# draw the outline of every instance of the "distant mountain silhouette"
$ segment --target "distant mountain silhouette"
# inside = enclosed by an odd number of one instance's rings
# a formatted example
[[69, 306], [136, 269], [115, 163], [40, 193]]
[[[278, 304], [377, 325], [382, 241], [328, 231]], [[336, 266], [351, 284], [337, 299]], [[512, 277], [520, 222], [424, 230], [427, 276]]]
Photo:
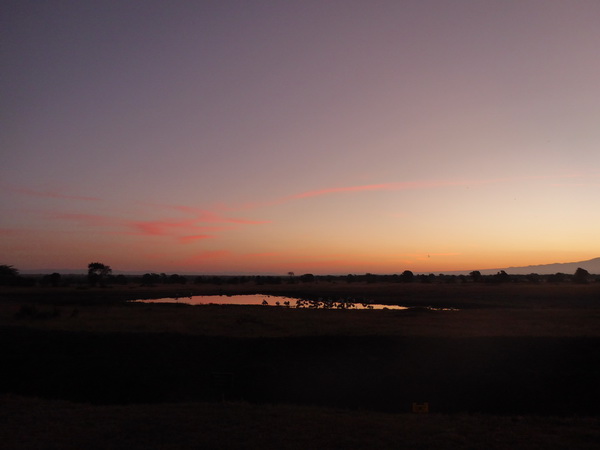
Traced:
[[548, 274], [561, 273], [572, 274], [580, 267], [586, 270], [591, 274], [600, 274], [600, 257], [584, 261], [564, 263], [558, 263], [539, 265], [534, 265], [519, 267], [512, 267], [493, 269], [480, 270], [481, 273], [485, 275], [494, 274], [502, 270], [503, 270], [509, 274], [529, 274], [533, 273], [542, 274]]

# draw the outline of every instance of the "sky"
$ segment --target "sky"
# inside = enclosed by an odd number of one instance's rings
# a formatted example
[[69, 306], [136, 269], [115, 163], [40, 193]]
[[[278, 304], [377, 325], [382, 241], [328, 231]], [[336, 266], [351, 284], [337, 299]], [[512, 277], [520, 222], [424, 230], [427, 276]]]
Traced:
[[0, 262], [24, 270], [58, 268], [85, 269], [90, 262], [99, 261], [119, 271], [215, 274], [314, 274], [444, 272], [586, 260], [600, 256], [600, 3], [596, 0], [454, 0], [156, 1], [6, 0], [0, 7]]

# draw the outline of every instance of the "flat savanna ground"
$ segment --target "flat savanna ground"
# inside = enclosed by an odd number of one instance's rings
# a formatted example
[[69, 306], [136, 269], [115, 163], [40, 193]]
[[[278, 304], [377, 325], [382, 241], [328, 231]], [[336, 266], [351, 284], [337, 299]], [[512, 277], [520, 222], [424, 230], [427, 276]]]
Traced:
[[[0, 388], [0, 441], [9, 448], [452, 448], [596, 448], [600, 439], [599, 393], [600, 363], [600, 284], [377, 284], [321, 282], [273, 285], [198, 285], [142, 287], [136, 285], [104, 288], [0, 288], [0, 359], [4, 368]], [[311, 298], [351, 298], [413, 307], [407, 310], [322, 310], [279, 307], [125, 303], [126, 300], [194, 295], [224, 295], [245, 293]], [[411, 403], [429, 401], [431, 414], [410, 414]], [[455, 308], [459, 310], [431, 311], [425, 307]]]

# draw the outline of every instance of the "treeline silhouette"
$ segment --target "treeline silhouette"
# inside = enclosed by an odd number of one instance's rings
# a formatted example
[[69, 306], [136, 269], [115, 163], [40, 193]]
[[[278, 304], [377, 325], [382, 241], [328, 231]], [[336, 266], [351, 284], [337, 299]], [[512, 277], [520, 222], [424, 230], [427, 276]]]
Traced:
[[32, 275], [21, 275], [17, 269], [9, 265], [0, 265], [0, 286], [38, 286], [65, 287], [75, 285], [101, 286], [136, 284], [148, 287], [163, 285], [184, 285], [190, 283], [197, 284], [232, 285], [250, 283], [261, 285], [271, 285], [326, 282], [331, 283], [401, 283], [444, 284], [477, 283], [499, 284], [504, 283], [572, 283], [583, 284], [600, 282], [600, 275], [591, 274], [583, 268], [579, 268], [572, 274], [561, 273], [547, 274], [532, 273], [525, 275], [508, 274], [503, 269], [495, 274], [484, 275], [479, 271], [472, 271], [468, 275], [442, 274], [414, 274], [410, 269], [398, 274], [378, 274], [316, 275], [309, 273], [297, 276], [290, 272], [285, 276], [253, 275], [185, 275], [160, 273], [147, 273], [140, 275], [113, 274], [110, 266], [95, 262], [88, 264], [88, 275], [72, 274], [63, 275], [59, 273]]

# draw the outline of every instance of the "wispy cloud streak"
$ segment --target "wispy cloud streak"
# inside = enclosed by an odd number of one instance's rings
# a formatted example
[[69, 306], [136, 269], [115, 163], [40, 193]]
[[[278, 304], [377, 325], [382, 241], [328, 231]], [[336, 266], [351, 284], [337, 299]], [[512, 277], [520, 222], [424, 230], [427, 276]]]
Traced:
[[434, 181], [430, 182], [397, 182], [377, 184], [327, 188], [323, 189], [308, 191], [287, 197], [289, 200], [315, 197], [333, 194], [337, 194], [370, 191], [393, 191], [419, 189], [432, 188], [450, 186], [462, 186], [460, 185], [470, 184], [466, 182], [451, 182]]
[[176, 239], [181, 243], [186, 244], [216, 237], [218, 233], [224, 232], [242, 226], [269, 223], [268, 221], [226, 217], [208, 210], [204, 210], [188, 207], [179, 206], [170, 208], [187, 213], [191, 213], [193, 217], [177, 219], [171, 218], [148, 220], [133, 220], [96, 214], [76, 213], [58, 213], [53, 211], [44, 215], [53, 219], [69, 221], [80, 226], [112, 228], [106, 232], [115, 233], [115, 227], [120, 229], [117, 234], [153, 237], [171, 237]]
[[139, 233], [137, 234], [148, 236], [165, 236], [177, 234], [177, 231], [197, 234], [199, 233], [224, 231], [231, 228], [227, 226], [206, 226], [198, 225], [198, 219], [187, 219], [178, 221], [170, 220], [136, 221], [129, 221], [125, 223]]
[[209, 235], [203, 234], [205, 235], [200, 235], [184, 236], [180, 237], [179, 240], [180, 242], [185, 243], [196, 242], [194, 241], [200, 240], [209, 239], [214, 237], [214, 235]]
[[486, 185], [491, 184], [533, 180], [542, 180], [572, 178], [579, 178], [583, 176], [579, 174], [565, 174], [561, 175], [547, 175], [524, 177], [510, 177], [476, 180], [457, 180], [453, 181], [441, 180], [396, 182], [326, 188], [313, 190], [291, 195], [270, 203], [257, 203], [249, 205], [266, 206], [302, 199], [330, 195], [374, 191], [399, 191], [408, 190], [431, 189], [449, 187], [465, 187]]
[[246, 225], [257, 225], [269, 223], [272, 221], [266, 220], [258, 220], [233, 217], [229, 217], [212, 210], [204, 209], [181, 205], [158, 205], [158, 206], [194, 215], [196, 221], [207, 223], [226, 223]]

